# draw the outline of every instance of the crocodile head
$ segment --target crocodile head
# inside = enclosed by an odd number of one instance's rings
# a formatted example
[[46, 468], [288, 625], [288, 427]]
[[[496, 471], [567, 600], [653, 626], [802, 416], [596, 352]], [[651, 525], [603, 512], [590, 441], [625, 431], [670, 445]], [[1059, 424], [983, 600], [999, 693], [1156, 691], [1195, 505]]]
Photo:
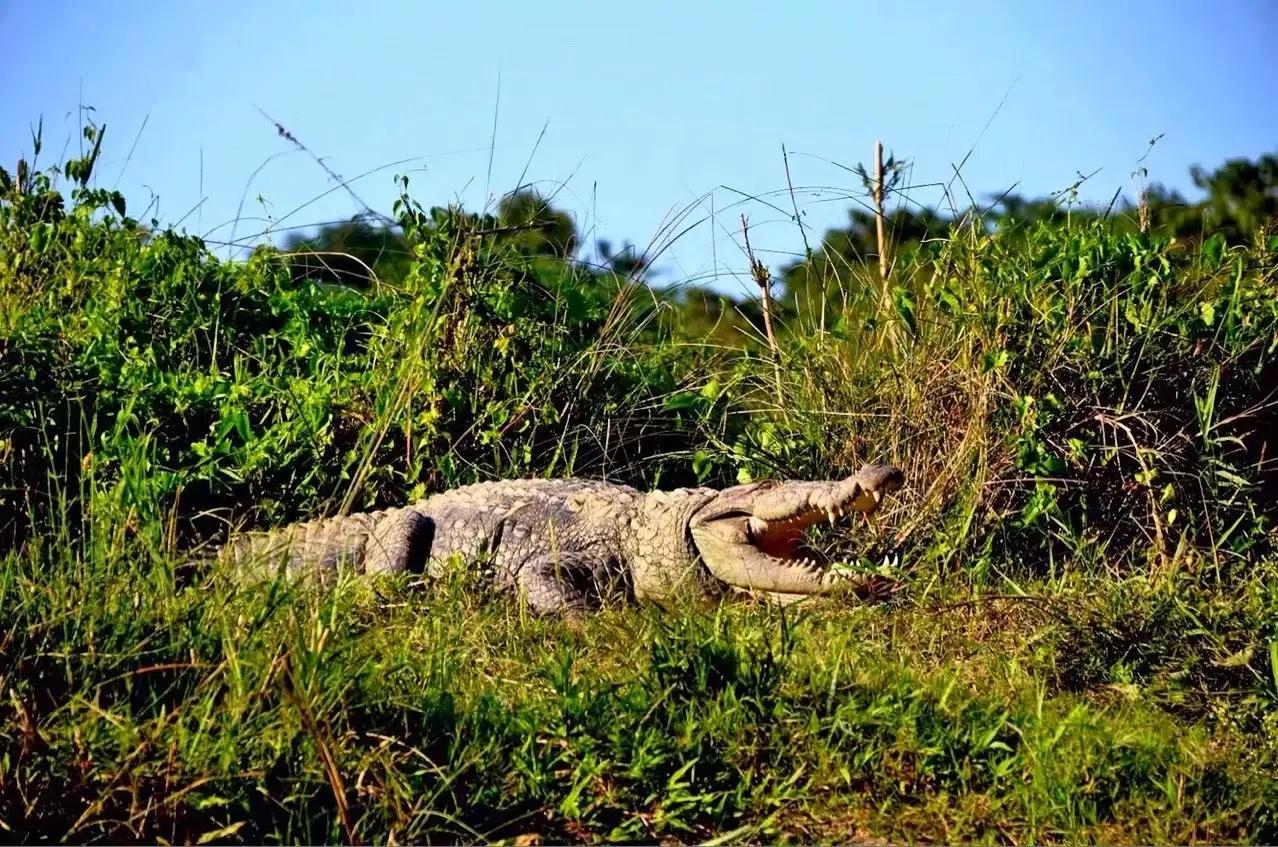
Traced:
[[803, 541], [808, 527], [824, 520], [833, 525], [850, 512], [874, 513], [886, 497], [901, 488], [904, 481], [903, 472], [895, 466], [865, 465], [852, 477], [839, 481], [761, 481], [726, 489], [695, 512], [688, 526], [697, 551], [710, 573], [732, 586], [788, 594], [821, 594], [832, 585], [830, 578], [817, 570], [815, 562], [804, 555]]

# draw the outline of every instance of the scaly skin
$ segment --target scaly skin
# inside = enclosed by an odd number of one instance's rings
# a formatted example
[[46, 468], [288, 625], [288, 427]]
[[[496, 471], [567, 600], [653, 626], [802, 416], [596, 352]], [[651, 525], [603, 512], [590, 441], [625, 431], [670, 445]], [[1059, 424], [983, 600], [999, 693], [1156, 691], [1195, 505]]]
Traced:
[[867, 465], [847, 480], [827, 482], [761, 482], [720, 490], [704, 488], [645, 493], [627, 486], [577, 479], [500, 481], [476, 484], [436, 495], [404, 508], [326, 519], [236, 538], [223, 548], [221, 559], [241, 565], [262, 565], [329, 580], [343, 567], [359, 573], [419, 573], [438, 578], [453, 561], [475, 568], [494, 590], [521, 595], [533, 611], [545, 614], [583, 612], [620, 599], [659, 600], [687, 591], [711, 595], [727, 587], [791, 597], [855, 590], [856, 584], [796, 558], [804, 528], [820, 519], [836, 520], [850, 510], [871, 513], [903, 483], [899, 468]]

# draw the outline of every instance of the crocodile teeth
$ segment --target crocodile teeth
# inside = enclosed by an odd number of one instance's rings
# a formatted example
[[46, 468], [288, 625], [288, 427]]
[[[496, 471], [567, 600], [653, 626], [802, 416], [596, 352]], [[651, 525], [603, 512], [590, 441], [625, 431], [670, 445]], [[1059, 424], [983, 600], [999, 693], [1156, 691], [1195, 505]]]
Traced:
[[831, 527], [835, 527], [837, 519], [834, 509], [827, 512], [828, 520]]

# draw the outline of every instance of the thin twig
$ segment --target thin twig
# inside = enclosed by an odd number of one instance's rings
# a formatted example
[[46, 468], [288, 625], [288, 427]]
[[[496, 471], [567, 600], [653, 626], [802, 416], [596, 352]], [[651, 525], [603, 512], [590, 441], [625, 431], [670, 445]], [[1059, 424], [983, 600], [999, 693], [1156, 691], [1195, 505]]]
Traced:
[[[810, 264], [813, 257], [812, 250], [806, 234], [806, 228], [803, 222], [798, 208], [788, 160], [788, 153], [783, 142], [782, 149], [784, 167], [787, 185], [794, 213], [793, 218], [800, 231], [804, 247], [804, 261]], [[820, 328], [824, 333], [825, 325], [825, 305], [824, 276], [822, 276], [822, 306]]]
[[260, 107], [255, 107], [261, 115], [274, 125], [279, 136], [292, 143], [295, 147], [308, 155], [363, 208], [366, 213], [389, 225], [397, 225], [394, 220], [372, 208], [354, 191], [349, 182], [331, 168], [322, 158], [318, 156], [304, 144], [291, 132], [267, 113]]

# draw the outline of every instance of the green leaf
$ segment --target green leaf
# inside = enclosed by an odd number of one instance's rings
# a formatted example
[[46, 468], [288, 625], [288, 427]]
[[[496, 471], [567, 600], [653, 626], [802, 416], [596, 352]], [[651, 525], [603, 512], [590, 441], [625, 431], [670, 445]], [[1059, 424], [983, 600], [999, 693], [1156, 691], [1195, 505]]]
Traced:
[[1201, 250], [1201, 254], [1206, 264], [1213, 269], [1218, 269], [1221, 265], [1225, 244], [1225, 237], [1220, 233], [1216, 233], [1209, 238], [1204, 242]]
[[225, 807], [231, 805], [233, 801], [229, 798], [218, 795], [204, 795], [196, 794], [191, 797], [190, 804], [192, 808], [202, 811], [213, 808]]
[[897, 312], [909, 329], [912, 336], [917, 335], [918, 329], [915, 315], [916, 305], [913, 295], [906, 287], [898, 286], [893, 289], [894, 304]]
[[689, 391], [681, 391], [667, 396], [663, 402], [663, 408], [670, 411], [690, 410], [698, 408], [704, 403], [704, 399], [700, 394]]
[[197, 840], [197, 845], [207, 844], [216, 841], [224, 840], [238, 832], [245, 825], [245, 821], [240, 821], [220, 829], [204, 833]]

